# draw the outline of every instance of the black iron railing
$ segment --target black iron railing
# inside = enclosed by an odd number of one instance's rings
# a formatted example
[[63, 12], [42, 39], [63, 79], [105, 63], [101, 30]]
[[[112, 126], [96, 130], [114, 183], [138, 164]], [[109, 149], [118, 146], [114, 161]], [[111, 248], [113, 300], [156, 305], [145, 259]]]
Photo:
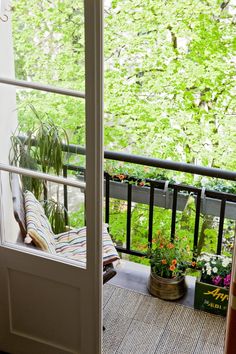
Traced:
[[[178, 202], [179, 198], [183, 193], [192, 194], [195, 199], [195, 219], [193, 243], [193, 249], [197, 249], [199, 238], [199, 231], [200, 217], [203, 207], [203, 195], [207, 199], [216, 201], [219, 205], [219, 212], [215, 215], [219, 216], [219, 223], [217, 245], [216, 253], [221, 255], [222, 247], [223, 230], [224, 224], [226, 207], [235, 205], [235, 216], [234, 220], [236, 220], [236, 195], [212, 190], [206, 190], [192, 186], [173, 183], [168, 183], [168, 191], [171, 191], [172, 197], [171, 211], [172, 209], [170, 240], [174, 241], [176, 230], [176, 216], [178, 208]], [[167, 160], [157, 159], [117, 152], [105, 151], [104, 158], [109, 160], [113, 160], [171, 170], [194, 174], [204, 176], [223, 179], [232, 181], [236, 181], [236, 172], [207, 167], [197, 166], [191, 164], [175, 162]], [[146, 254], [140, 251], [132, 249], [131, 240], [131, 229], [132, 225], [131, 214], [133, 198], [133, 192], [135, 187], [132, 183], [135, 181], [133, 177], [131, 183], [126, 184], [126, 196], [116, 196], [116, 198], [125, 200], [127, 201], [126, 230], [126, 247], [117, 246], [118, 251], [132, 255], [141, 256]], [[153, 228], [154, 206], [158, 204], [156, 194], [157, 191], [166, 190], [166, 181], [160, 181], [152, 179], [145, 179], [149, 186], [145, 186], [145, 193], [148, 188], [149, 199], [143, 203], [149, 204], [148, 230], [147, 245], [152, 243], [153, 235]], [[110, 218], [110, 198], [113, 197], [112, 192], [112, 176], [105, 172], [104, 178], [105, 188], [105, 222], [109, 224]], [[63, 145], [63, 150], [72, 154], [85, 155], [85, 148], [74, 145]], [[65, 164], [63, 170], [63, 176], [67, 178], [68, 171], [72, 171], [85, 173], [85, 168], [69, 164]], [[68, 195], [67, 186], [64, 186], [64, 205], [66, 210], [68, 210]], [[66, 222], [68, 223], [68, 214], [65, 213]], [[22, 141], [26, 137], [21, 137]], [[139, 190], [142, 192], [142, 188]]]
[[[183, 185], [175, 183], [168, 183], [168, 190], [172, 190], [172, 207], [171, 230], [170, 240], [174, 241], [176, 230], [176, 216], [178, 208], [178, 198], [182, 193], [191, 194], [195, 199], [195, 221], [193, 243], [193, 249], [196, 249], [198, 245], [200, 217], [203, 200], [202, 196], [204, 190], [204, 198], [209, 198], [216, 201], [220, 204], [219, 220], [218, 237], [216, 253], [221, 255], [222, 246], [223, 230], [226, 206], [228, 202], [236, 204], [236, 194], [225, 193], [211, 190], [205, 190], [192, 186]], [[131, 217], [131, 213], [133, 198], [133, 193], [134, 185], [131, 183], [127, 183], [127, 198], [126, 196], [127, 204], [126, 239], [126, 247], [117, 246], [118, 251], [132, 255], [143, 256], [146, 254], [132, 248], [131, 243], [131, 230], [132, 224]], [[164, 190], [166, 183], [166, 181], [149, 180], [147, 179], [149, 192], [149, 206], [148, 233], [147, 244], [151, 244], [153, 237], [153, 220], [155, 200], [155, 192], [160, 189]], [[202, 176], [205, 171], [208, 176], [225, 178], [226, 179], [235, 180], [236, 176], [235, 172], [217, 170], [219, 169], [200, 168], [196, 166], [196, 173], [201, 173]], [[111, 187], [112, 177], [106, 172], [104, 177], [105, 183], [105, 222], [109, 224], [110, 218], [110, 207]], [[67, 177], [68, 170], [75, 171], [81, 171], [85, 169], [71, 165], [64, 165], [64, 177]], [[65, 207], [68, 208], [67, 186], [64, 186], [64, 197]], [[186, 164], [181, 164], [177, 166], [179, 171], [187, 170]], [[105, 153], [105, 158], [113, 159], [113, 153]], [[121, 154], [119, 160], [119, 161], [123, 161], [125, 154]], [[129, 159], [126, 155], [125, 161], [129, 162], [133, 162], [133, 159]], [[191, 166], [191, 171], [195, 171], [194, 166]], [[141, 156], [139, 163], [143, 162], [143, 158]], [[169, 163], [169, 161], [165, 161], [165, 165]], [[116, 153], [116, 159], [118, 159], [118, 154]], [[174, 166], [171, 162], [169, 166]], [[235, 220], [236, 218], [236, 208], [235, 210]], [[142, 187], [140, 187], [140, 191], [142, 192]], [[159, 166], [159, 162], [155, 164]], [[216, 172], [214, 176], [213, 171]]]

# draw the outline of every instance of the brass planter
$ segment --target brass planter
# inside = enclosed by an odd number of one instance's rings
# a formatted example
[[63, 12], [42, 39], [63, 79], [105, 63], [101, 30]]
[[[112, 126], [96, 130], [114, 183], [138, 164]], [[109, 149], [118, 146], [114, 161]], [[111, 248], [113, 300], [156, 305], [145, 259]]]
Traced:
[[176, 300], [180, 298], [185, 294], [186, 290], [185, 277], [183, 276], [178, 277], [170, 279], [161, 277], [151, 272], [148, 281], [147, 287], [151, 295], [166, 300]]

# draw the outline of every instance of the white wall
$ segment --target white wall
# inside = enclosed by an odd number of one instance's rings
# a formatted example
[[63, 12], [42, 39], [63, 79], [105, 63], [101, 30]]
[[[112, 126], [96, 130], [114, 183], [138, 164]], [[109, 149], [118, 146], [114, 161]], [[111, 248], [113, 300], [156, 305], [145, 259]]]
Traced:
[[[8, 157], [10, 145], [10, 136], [17, 126], [16, 105], [16, 101], [15, 88], [7, 85], [0, 84], [0, 163], [8, 163]], [[11, 23], [10, 12], [6, 11], [9, 18], [7, 22], [0, 21], [0, 77], [14, 78], [15, 77], [11, 29]], [[11, 191], [10, 191], [8, 174], [4, 173], [1, 173], [2, 194], [2, 204], [4, 208], [4, 222], [7, 238], [10, 241], [15, 241], [17, 236], [17, 226], [14, 220], [12, 208]], [[0, 0], [0, 17], [4, 18], [4, 8], [9, 9], [9, 0]], [[2, 223], [2, 216], [1, 221]]]

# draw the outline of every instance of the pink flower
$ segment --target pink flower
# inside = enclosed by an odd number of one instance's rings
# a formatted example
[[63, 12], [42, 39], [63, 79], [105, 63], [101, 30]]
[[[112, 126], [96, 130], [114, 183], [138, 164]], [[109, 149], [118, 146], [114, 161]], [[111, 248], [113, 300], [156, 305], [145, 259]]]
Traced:
[[224, 285], [225, 287], [229, 287], [230, 285], [231, 278], [231, 274], [228, 274], [224, 279]]
[[221, 281], [222, 281], [222, 277], [218, 275], [212, 279], [212, 283], [217, 286], [220, 285]]

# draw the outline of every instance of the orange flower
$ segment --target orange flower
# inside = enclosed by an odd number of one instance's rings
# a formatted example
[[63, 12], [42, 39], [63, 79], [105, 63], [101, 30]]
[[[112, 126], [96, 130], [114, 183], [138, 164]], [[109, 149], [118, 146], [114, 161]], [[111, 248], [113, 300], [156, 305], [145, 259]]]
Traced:
[[162, 244], [160, 244], [160, 249], [163, 249], [164, 247], [164, 245]]
[[121, 174], [119, 174], [115, 176], [117, 177], [121, 180], [124, 180], [125, 179], [125, 175]]
[[172, 260], [172, 265], [176, 265], [177, 264], [177, 260], [175, 259]]
[[167, 264], [167, 263], [166, 259], [162, 259], [161, 262], [163, 264]]
[[196, 262], [194, 261], [192, 261], [191, 264], [192, 267], [195, 267], [196, 266]]
[[176, 265], [172, 265], [168, 268], [172, 271], [174, 271], [176, 267], [174, 266]]
[[167, 246], [167, 248], [172, 249], [175, 247], [173, 243], [169, 243]]

